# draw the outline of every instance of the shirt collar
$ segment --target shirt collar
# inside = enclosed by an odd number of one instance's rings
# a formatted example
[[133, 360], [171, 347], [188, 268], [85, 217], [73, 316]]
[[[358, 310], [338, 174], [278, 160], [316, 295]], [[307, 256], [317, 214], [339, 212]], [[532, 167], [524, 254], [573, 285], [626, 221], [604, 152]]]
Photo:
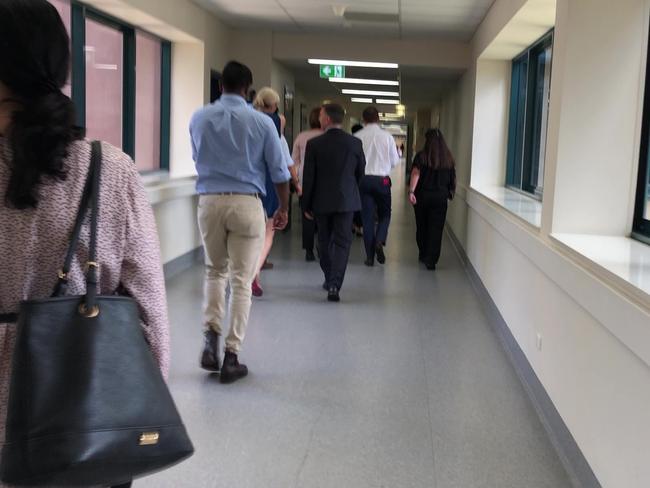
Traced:
[[219, 100], [225, 103], [232, 105], [244, 105], [242, 106], [248, 105], [246, 101], [242, 96], [234, 94], [224, 93], [226, 94], [222, 94]]

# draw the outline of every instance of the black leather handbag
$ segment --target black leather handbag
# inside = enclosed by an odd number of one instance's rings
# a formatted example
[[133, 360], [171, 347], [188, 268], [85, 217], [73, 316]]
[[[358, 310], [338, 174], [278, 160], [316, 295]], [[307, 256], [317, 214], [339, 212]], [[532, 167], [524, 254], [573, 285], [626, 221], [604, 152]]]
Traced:
[[[117, 485], [170, 466], [193, 454], [193, 447], [163, 378], [145, 340], [141, 327], [138, 307], [133, 299], [122, 296], [97, 296], [97, 273], [96, 250], [101, 162], [101, 144], [93, 141], [91, 163], [67, 256], [52, 298], [22, 302], [18, 313], [17, 334], [9, 398], [6, 437], [0, 468], [2, 482], [23, 486], [61, 485], [68, 486]], [[91, 206], [91, 224], [86, 296], [66, 296], [67, 277], [88, 206]]]

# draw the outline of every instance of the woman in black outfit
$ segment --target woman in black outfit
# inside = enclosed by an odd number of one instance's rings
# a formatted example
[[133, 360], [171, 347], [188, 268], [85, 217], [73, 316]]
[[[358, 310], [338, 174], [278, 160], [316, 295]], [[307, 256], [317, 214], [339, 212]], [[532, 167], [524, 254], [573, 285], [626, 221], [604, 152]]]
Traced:
[[448, 200], [453, 199], [456, 187], [455, 161], [439, 129], [429, 129], [425, 135], [425, 148], [416, 154], [413, 162], [410, 179], [409, 194], [409, 200], [414, 207], [416, 220], [416, 239], [419, 251], [419, 260], [425, 263], [427, 269], [434, 271], [440, 256], [442, 236], [447, 210]]

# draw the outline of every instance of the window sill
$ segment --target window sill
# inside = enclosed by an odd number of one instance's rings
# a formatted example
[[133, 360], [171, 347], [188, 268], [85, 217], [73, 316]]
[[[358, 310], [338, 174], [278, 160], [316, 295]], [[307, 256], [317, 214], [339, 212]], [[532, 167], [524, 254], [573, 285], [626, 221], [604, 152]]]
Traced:
[[156, 205], [166, 201], [192, 196], [196, 195], [196, 177], [191, 177], [171, 179], [167, 176], [162, 178], [154, 179], [150, 181], [145, 181], [145, 188], [148, 194], [151, 205]]
[[471, 187], [472, 190], [498, 205], [536, 228], [541, 228], [542, 210], [542, 202], [534, 197], [523, 194], [504, 187]]
[[627, 237], [574, 234], [552, 234], [551, 238], [571, 251], [592, 272], [597, 275], [605, 274], [610, 276], [601, 276], [622, 290], [638, 298], [647, 304], [650, 297], [650, 246]]

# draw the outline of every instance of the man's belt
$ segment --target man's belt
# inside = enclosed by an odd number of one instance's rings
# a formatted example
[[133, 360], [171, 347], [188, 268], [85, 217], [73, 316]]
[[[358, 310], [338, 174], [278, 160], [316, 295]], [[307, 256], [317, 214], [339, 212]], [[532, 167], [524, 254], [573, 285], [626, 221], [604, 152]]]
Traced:
[[235, 192], [217, 192], [213, 193], [207, 193], [203, 194], [203, 195], [232, 196], [250, 196], [256, 198], [261, 198], [261, 197], [260, 193], [255, 193]]

